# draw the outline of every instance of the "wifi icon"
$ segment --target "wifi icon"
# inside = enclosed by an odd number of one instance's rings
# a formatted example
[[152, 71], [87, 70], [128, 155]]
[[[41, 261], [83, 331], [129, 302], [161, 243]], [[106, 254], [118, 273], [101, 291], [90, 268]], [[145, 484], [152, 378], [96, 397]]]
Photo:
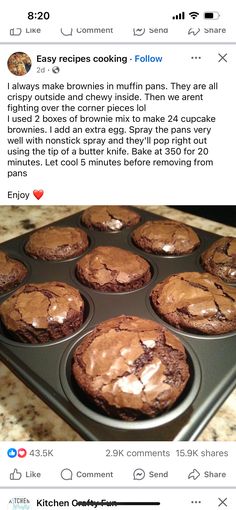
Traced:
[[199, 13], [195, 11], [191, 12], [188, 14], [190, 15], [192, 19], [196, 19], [198, 17]]

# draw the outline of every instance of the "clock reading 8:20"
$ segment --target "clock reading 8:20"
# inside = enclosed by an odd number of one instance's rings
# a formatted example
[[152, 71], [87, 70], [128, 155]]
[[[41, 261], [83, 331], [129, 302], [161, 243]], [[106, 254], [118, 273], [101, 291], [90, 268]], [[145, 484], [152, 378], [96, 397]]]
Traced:
[[50, 17], [50, 13], [48, 12], [28, 12], [28, 20], [48, 20]]

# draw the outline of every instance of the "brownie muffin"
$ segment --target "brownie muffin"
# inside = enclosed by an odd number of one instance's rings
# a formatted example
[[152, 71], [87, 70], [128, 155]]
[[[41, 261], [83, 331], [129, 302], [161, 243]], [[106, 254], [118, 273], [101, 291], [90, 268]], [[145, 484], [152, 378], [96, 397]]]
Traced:
[[205, 334], [221, 334], [236, 330], [236, 290], [223, 282], [222, 280], [207, 273], [185, 272], [170, 276], [154, 287], [151, 296], [151, 301], [156, 312], [168, 322], [177, 328]]
[[85, 232], [79, 228], [71, 227], [56, 227], [52, 226], [50, 227], [46, 227], [32, 233], [28, 241], [25, 246], [25, 251], [34, 258], [45, 260], [56, 260], [54, 261], [66, 260], [78, 256], [85, 251], [89, 244], [88, 238]]
[[10, 291], [22, 282], [26, 276], [28, 271], [24, 264], [19, 261], [15, 259], [10, 258], [7, 254], [0, 250], [0, 294]]
[[145, 259], [131, 252], [120, 248], [109, 246], [98, 246], [79, 260], [76, 265], [76, 274], [79, 280], [86, 285], [100, 291], [122, 292], [141, 288], [145, 284], [150, 281], [151, 277], [150, 265]]
[[171, 333], [156, 322], [132, 316], [123, 315], [103, 322], [82, 340], [74, 352], [72, 368], [74, 379], [87, 397], [99, 409], [109, 416], [130, 421], [138, 419], [154, 417], [171, 408], [183, 391], [189, 378], [189, 368], [187, 363], [185, 350], [181, 342]]
[[135, 225], [140, 221], [140, 215], [132, 210], [128, 208], [120, 206], [94, 206], [85, 210], [82, 215], [82, 221], [88, 228], [95, 229], [102, 231], [118, 231], [125, 228]]
[[49, 282], [47, 283], [29, 284], [25, 285], [18, 290], [0, 305], [0, 317], [6, 329], [11, 333], [13, 337], [25, 343], [37, 344], [60, 339], [71, 334], [79, 329], [83, 321], [84, 303], [80, 293], [74, 288], [62, 282]]
[[145, 251], [161, 255], [181, 255], [191, 253], [199, 246], [200, 242], [198, 236], [191, 227], [179, 222], [167, 219], [162, 220], [148, 221], [136, 229], [134, 231], [132, 235], [133, 242], [140, 248]]
[[236, 284], [236, 238], [232, 237], [223, 237], [214, 242], [201, 256], [201, 261], [203, 268], [207, 271], [212, 274], [220, 277], [225, 281], [229, 283]]

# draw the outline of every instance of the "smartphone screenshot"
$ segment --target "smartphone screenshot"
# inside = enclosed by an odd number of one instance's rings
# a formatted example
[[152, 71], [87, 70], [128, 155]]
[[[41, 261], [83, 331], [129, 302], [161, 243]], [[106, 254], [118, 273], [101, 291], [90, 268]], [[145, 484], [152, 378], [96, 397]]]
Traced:
[[235, 508], [236, 372], [236, 219], [234, 160], [235, 144], [235, 6], [218, 2], [169, 2], [159, 6], [154, 0], [112, 3], [105, 0], [50, 5], [44, 0], [33, 5], [26, 0], [23, 6], [8, 2], [1, 17], [0, 98], [0, 156], [1, 164], [0, 209], [0, 489], [2, 510], [35, 510], [39, 508], [159, 507], [165, 510], [199, 508], [205, 510]]

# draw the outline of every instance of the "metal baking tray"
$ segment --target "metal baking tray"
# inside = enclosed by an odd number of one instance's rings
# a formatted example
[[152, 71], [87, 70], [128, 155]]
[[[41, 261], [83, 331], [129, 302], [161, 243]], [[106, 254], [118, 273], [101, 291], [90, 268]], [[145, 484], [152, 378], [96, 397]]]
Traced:
[[[23, 344], [10, 338], [0, 325], [0, 358], [22, 381], [66, 421], [86, 440], [131, 441], [192, 440], [196, 438], [236, 384], [236, 332], [222, 335], [210, 336], [189, 333], [178, 330], [164, 322], [154, 311], [151, 305], [149, 296], [155, 284], [171, 274], [186, 271], [203, 271], [200, 262], [200, 255], [218, 236], [199, 229], [194, 229], [198, 234], [201, 242], [199, 247], [191, 254], [179, 256], [163, 256], [146, 253], [135, 246], [132, 241], [131, 233], [139, 225], [116, 232], [103, 232], [87, 229], [81, 222], [81, 212], [53, 223], [59, 226], [80, 226], [87, 234], [90, 241], [89, 248], [79, 257], [64, 262], [54, 262], [35, 260], [26, 254], [24, 247], [30, 234], [25, 234], [1, 244], [0, 249], [5, 251], [11, 256], [23, 262], [28, 267], [28, 275], [23, 283], [30, 282], [63, 281], [78, 288], [85, 301], [85, 320], [80, 330], [69, 337], [43, 345], [33, 345]], [[134, 315], [155, 320], [166, 326], [180, 338], [186, 348], [191, 374], [190, 379], [184, 392], [171, 410], [153, 419], [146, 419], [134, 422], [126, 422], [104, 416], [89, 404], [74, 383], [71, 373], [71, 359], [73, 351], [78, 342], [99, 323], [107, 319], [121, 314]], [[150, 262], [152, 270], [152, 280], [141, 289], [122, 293], [100, 292], [89, 288], [79, 282], [75, 275], [76, 261], [97, 245], [108, 245], [122, 247], [140, 255]], [[148, 220], [160, 219], [163, 217], [133, 207], [141, 216], [140, 224]], [[0, 302], [6, 299], [12, 292], [1, 295]]]

